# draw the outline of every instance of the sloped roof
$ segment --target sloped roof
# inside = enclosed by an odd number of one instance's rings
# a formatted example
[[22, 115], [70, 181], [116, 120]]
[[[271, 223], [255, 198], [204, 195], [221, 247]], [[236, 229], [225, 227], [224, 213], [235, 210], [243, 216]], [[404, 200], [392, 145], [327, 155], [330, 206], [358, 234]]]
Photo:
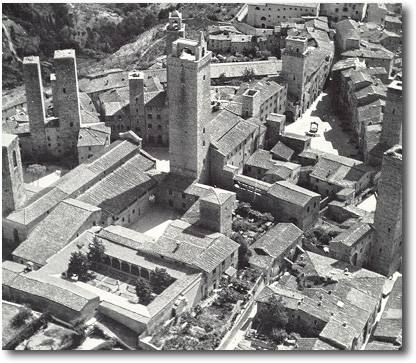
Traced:
[[222, 263], [225, 259], [238, 250], [239, 245], [231, 239], [220, 233], [212, 233], [198, 227], [189, 224], [180, 220], [174, 220], [168, 227], [163, 235], [154, 243], [148, 246], [148, 252], [164, 256], [173, 260], [179, 261], [203, 271], [210, 273]]
[[295, 152], [295, 151], [283, 143], [284, 142], [279, 141], [271, 150], [272, 154], [279, 158], [280, 159], [287, 161], [289, 161]]
[[99, 212], [98, 208], [69, 199], [59, 203], [57, 207], [36, 226], [25, 241], [24, 241], [13, 251], [13, 255], [22, 259], [31, 261], [39, 265], [45, 265], [48, 258], [52, 256], [69, 243], [76, 234], [82, 232], [81, 229], [87, 221], [94, 213]]
[[320, 195], [316, 193], [302, 187], [296, 185], [287, 181], [278, 181], [272, 185], [268, 191], [268, 194], [273, 197], [282, 200], [298, 205], [304, 206], [313, 198], [320, 198]]
[[291, 246], [302, 236], [303, 232], [297, 227], [291, 223], [279, 223], [268, 231], [255, 242], [251, 247], [252, 250], [261, 249], [265, 253], [270, 256], [274, 258], [278, 258]]
[[371, 228], [369, 224], [365, 223], [358, 222], [345, 231], [335, 237], [331, 240], [330, 244], [335, 243], [341, 243], [347, 246], [351, 247], [370, 231], [371, 231]]
[[96, 146], [104, 146], [106, 143], [111, 133], [111, 129], [103, 124], [89, 127], [82, 127], [79, 132], [78, 137], [77, 147]]
[[153, 167], [154, 163], [141, 154], [136, 154], [113, 172], [108, 175], [94, 185], [81, 195], [77, 199], [86, 203], [100, 207], [105, 211], [115, 215], [119, 214], [123, 210], [149, 189], [155, 182], [144, 172], [150, 168]]

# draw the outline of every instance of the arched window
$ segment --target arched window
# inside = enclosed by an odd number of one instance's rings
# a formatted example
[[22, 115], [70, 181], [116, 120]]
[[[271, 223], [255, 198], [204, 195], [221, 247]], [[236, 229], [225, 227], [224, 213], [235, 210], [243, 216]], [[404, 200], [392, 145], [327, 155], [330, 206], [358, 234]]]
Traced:
[[266, 17], [262, 16], [264, 17], [261, 17], [261, 20], [264, 21], [266, 20]]

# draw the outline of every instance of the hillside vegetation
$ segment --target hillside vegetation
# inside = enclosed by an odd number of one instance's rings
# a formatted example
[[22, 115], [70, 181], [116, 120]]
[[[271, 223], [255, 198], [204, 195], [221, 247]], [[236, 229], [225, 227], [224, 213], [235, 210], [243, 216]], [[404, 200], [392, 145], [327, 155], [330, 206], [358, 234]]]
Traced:
[[[94, 61], [107, 65], [102, 61], [111, 56], [115, 57], [133, 52], [136, 57], [133, 63], [147, 65], [163, 54], [164, 45], [163, 36], [163, 26], [167, 23], [169, 11], [177, 9], [183, 12], [183, 16], [188, 24], [188, 32], [191, 37], [195, 37], [198, 31], [213, 23], [231, 20], [238, 10], [240, 4], [187, 4], [107, 3], [101, 4], [93, 3], [55, 4], [39, 3], [10, 3], [2, 5], [3, 16], [2, 21], [3, 29], [2, 36], [3, 52], [2, 56], [3, 66], [3, 89], [13, 88], [22, 84], [22, 78], [21, 59], [25, 56], [32, 55], [39, 55], [42, 61], [42, 67], [49, 71], [45, 72], [45, 83], [49, 82], [47, 75], [52, 69], [53, 52], [57, 49], [74, 48], [77, 52], [79, 68]], [[159, 40], [158, 44], [147, 53], [144, 61], [140, 61], [140, 55], [146, 51], [146, 47]], [[147, 36], [145, 32], [150, 32], [152, 36]]]

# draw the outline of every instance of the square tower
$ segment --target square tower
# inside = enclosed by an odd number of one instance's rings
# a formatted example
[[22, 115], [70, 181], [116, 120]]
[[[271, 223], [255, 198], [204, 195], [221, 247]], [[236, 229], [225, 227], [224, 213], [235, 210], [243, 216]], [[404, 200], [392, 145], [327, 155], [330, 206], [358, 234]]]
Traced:
[[402, 130], [403, 110], [402, 87], [402, 81], [395, 80], [388, 86], [387, 91], [385, 109], [383, 118], [381, 138], [381, 143], [385, 144], [386, 148], [390, 148], [395, 145], [402, 143]]
[[64, 50], [56, 50], [54, 54], [55, 75], [56, 79], [54, 85], [53, 99], [55, 112], [59, 120], [59, 135], [63, 154], [67, 154], [77, 159], [77, 142], [81, 121], [78, 83], [75, 50], [70, 49]]
[[146, 141], [147, 139], [147, 131], [145, 125], [145, 112], [144, 95], [145, 91], [144, 80], [144, 76], [143, 72], [137, 71], [133, 71], [129, 73], [129, 98], [131, 126], [131, 130], [134, 130], [134, 132]]
[[260, 104], [261, 98], [260, 93], [258, 90], [254, 89], [248, 89], [243, 93], [242, 98], [242, 112], [243, 118], [246, 118], [259, 116], [260, 112]]
[[169, 13], [169, 22], [166, 28], [166, 45], [165, 54], [170, 55], [172, 51], [172, 43], [180, 38], [185, 38], [185, 25], [182, 21], [182, 14], [177, 10]]
[[2, 134], [2, 215], [4, 216], [24, 205], [26, 198], [26, 194], [24, 186], [23, 172], [19, 147], [18, 138], [16, 135], [6, 134]]
[[233, 192], [212, 188], [210, 193], [206, 196], [200, 199], [200, 225], [209, 230], [222, 233], [228, 236], [230, 236], [232, 232], [232, 214], [235, 208], [236, 194]]
[[170, 168], [171, 172], [194, 178], [202, 182], [206, 181], [208, 176], [208, 164], [207, 155], [210, 142], [207, 126], [210, 119], [211, 110], [210, 97], [210, 68], [211, 52], [207, 50], [206, 43], [201, 32], [199, 42], [187, 39], [179, 39], [172, 43], [172, 53], [167, 60], [167, 71], [169, 114], [169, 142]]
[[374, 221], [375, 235], [371, 251], [369, 264], [372, 270], [387, 276], [390, 275], [400, 268], [402, 255], [402, 243], [403, 239], [402, 230], [402, 174], [403, 170], [402, 157], [402, 146], [396, 145], [384, 153], [380, 179], [378, 185], [378, 195]]
[[306, 37], [296, 36], [288, 36], [286, 39], [286, 46], [282, 56], [282, 74], [288, 82], [288, 94], [294, 97], [298, 100], [302, 99], [304, 88], [305, 61], [307, 52], [308, 40]]
[[35, 159], [41, 159], [47, 152], [47, 147], [45, 127], [46, 114], [44, 100], [40, 63], [39, 57], [35, 56], [25, 57], [23, 61], [23, 73], [27, 102], [27, 108], [29, 120], [31, 138], [33, 155]]

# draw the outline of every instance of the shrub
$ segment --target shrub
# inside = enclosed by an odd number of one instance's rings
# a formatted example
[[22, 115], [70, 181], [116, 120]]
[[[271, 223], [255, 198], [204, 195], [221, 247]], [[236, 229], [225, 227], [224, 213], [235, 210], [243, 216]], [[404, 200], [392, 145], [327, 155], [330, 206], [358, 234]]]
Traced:
[[11, 323], [11, 325], [14, 327], [19, 327], [23, 325], [27, 319], [29, 319], [32, 315], [32, 310], [26, 307], [24, 307], [19, 310], [19, 312], [12, 318]]
[[76, 275], [78, 276], [79, 280], [84, 281], [90, 277], [89, 270], [91, 266], [90, 260], [86, 254], [80, 251], [76, 251], [71, 254], [70, 260], [68, 266], [67, 273], [69, 277]]
[[105, 250], [105, 248], [101, 240], [96, 236], [94, 236], [93, 240], [89, 246], [89, 250], [87, 255], [88, 259], [91, 263], [95, 263], [102, 262], [104, 256]]
[[152, 290], [149, 282], [143, 278], [139, 277], [136, 283], [135, 291], [136, 289], [136, 294], [138, 298], [140, 303], [144, 305], [148, 305], [151, 302], [152, 298]]
[[151, 284], [153, 291], [157, 294], [159, 294], [164, 290], [172, 283], [173, 279], [166, 270], [167, 269], [155, 267], [157, 268], [155, 270], [151, 277]]

